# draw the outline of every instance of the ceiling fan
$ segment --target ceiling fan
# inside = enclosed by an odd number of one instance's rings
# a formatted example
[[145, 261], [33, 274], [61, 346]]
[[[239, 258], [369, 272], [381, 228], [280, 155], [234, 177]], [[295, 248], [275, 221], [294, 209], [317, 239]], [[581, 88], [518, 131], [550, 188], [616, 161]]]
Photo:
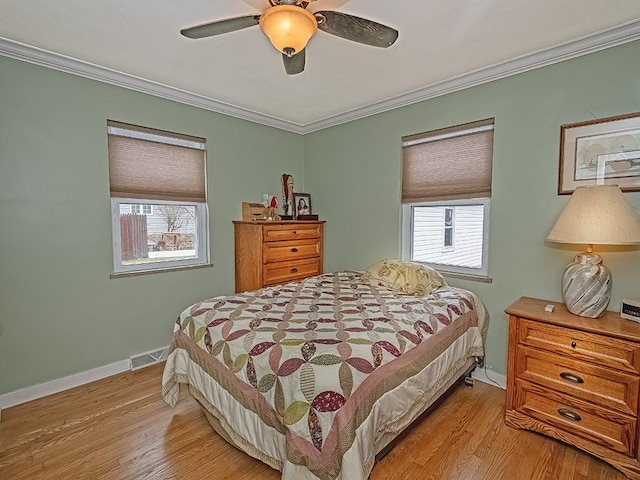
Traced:
[[214, 36], [254, 26], [258, 24], [276, 49], [281, 52], [286, 73], [290, 75], [301, 73], [305, 67], [305, 46], [318, 29], [327, 33], [349, 40], [367, 45], [386, 48], [392, 45], [398, 37], [398, 31], [392, 28], [370, 20], [334, 11], [319, 11], [311, 13], [305, 9], [315, 0], [268, 0], [271, 6], [261, 15], [250, 15], [220, 20], [183, 29], [179, 32], [187, 38], [196, 39]]

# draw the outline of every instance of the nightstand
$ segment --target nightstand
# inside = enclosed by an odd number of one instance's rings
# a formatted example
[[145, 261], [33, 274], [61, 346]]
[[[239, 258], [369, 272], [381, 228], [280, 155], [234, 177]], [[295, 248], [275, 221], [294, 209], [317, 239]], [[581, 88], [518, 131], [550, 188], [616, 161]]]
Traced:
[[[509, 332], [505, 423], [511, 427], [535, 431], [555, 438], [577, 447], [609, 463], [632, 479], [640, 479], [640, 467], [638, 443], [639, 431], [638, 414], [640, 386], [640, 324], [621, 318], [618, 313], [607, 311], [603, 317], [596, 319], [577, 316], [568, 312], [564, 304], [526, 297], [522, 297], [506, 310], [509, 315]], [[544, 311], [546, 305], [553, 305], [553, 312]]]

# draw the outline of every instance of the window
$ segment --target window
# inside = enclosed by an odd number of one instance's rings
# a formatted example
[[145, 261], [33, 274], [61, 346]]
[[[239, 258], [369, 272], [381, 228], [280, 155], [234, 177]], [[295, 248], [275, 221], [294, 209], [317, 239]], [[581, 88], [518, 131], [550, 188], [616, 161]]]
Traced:
[[134, 215], [153, 215], [153, 205], [139, 204], [131, 204], [128, 212]]
[[443, 249], [449, 249], [453, 248], [454, 228], [454, 208], [450, 207], [444, 207], [443, 209], [444, 213], [443, 218]]
[[403, 165], [402, 192], [403, 214], [402, 243], [403, 258], [426, 263], [441, 271], [484, 276], [488, 275], [488, 239], [493, 147], [493, 119], [490, 119], [403, 138]]
[[112, 210], [113, 268], [115, 273], [136, 272], [206, 264], [209, 262], [208, 243], [208, 214], [206, 201], [205, 150], [205, 139], [198, 138], [109, 121], [107, 126], [110, 184]]

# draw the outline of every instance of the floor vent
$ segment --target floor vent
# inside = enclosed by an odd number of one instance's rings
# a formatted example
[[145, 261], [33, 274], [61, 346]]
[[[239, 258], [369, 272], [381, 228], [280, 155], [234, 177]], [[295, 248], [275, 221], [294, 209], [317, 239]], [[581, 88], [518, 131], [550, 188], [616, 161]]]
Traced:
[[137, 354], [130, 357], [130, 369], [135, 370], [149, 366], [160, 362], [166, 360], [167, 356], [168, 356], [169, 346], [165, 346], [150, 351]]

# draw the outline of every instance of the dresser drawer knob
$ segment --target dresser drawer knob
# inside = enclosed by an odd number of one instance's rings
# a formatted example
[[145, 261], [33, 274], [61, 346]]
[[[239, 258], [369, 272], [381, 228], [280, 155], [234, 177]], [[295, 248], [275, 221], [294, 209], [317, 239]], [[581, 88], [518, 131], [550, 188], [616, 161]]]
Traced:
[[298, 249], [294, 247], [295, 248], [291, 248], [290, 251], [291, 253], [295, 253], [298, 252]]
[[290, 273], [297, 273], [298, 271], [298, 269], [296, 268], [292, 268], [290, 271]]
[[571, 347], [574, 348], [576, 348], [577, 345], [575, 341], [572, 341], [571, 343]]
[[575, 383], [580, 384], [584, 383], [584, 380], [579, 376], [575, 374], [567, 372], [561, 372], [559, 376], [565, 380]]
[[557, 410], [557, 411], [559, 415], [573, 421], [580, 421], [582, 420], [581, 416], [577, 413], [565, 408], [561, 408]]
[[297, 233], [296, 229], [295, 231], [294, 229], [293, 234], [296, 235]]

